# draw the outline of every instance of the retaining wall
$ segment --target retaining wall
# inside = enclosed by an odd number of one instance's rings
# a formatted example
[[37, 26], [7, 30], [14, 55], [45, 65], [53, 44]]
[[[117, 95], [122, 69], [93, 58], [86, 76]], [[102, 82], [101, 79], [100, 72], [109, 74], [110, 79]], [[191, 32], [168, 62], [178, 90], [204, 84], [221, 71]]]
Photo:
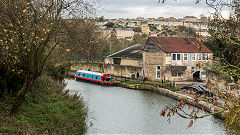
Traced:
[[[136, 84], [131, 84], [121, 83], [121, 86], [127, 88], [139, 90], [150, 90], [161, 94], [175, 99], [181, 101], [181, 100], [185, 101], [189, 104], [191, 105], [195, 105], [200, 108], [204, 107], [206, 111], [210, 112], [211, 113], [216, 112], [222, 110], [222, 108], [216, 106], [208, 102], [203, 101], [199, 101], [197, 104], [195, 101], [195, 99], [189, 96], [185, 95], [175, 92], [172, 91], [164, 88], [162, 88], [155, 86], [148, 85]], [[215, 116], [220, 116], [218, 117], [223, 118], [225, 117], [224, 113], [220, 113]]]

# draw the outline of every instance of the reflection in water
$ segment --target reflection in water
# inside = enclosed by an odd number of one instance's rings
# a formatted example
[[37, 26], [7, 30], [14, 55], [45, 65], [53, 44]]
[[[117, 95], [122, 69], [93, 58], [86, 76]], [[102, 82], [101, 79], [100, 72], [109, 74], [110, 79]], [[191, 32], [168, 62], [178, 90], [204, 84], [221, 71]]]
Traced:
[[172, 117], [171, 122], [167, 122], [167, 118], [160, 117], [160, 111], [167, 105], [174, 104], [178, 101], [175, 100], [150, 91], [143, 91], [127, 89], [119, 87], [103, 87], [99, 85], [92, 84], [71, 80], [65, 79], [67, 84], [66, 89], [69, 89], [72, 94], [77, 93], [82, 95], [84, 100], [86, 101], [90, 111], [89, 116], [89, 120], [94, 124], [88, 130], [88, 134], [214, 134], [218, 135], [222, 134], [226, 134], [223, 123], [219, 120], [211, 116], [200, 120], [195, 121], [192, 128], [187, 128], [188, 124], [191, 120], [184, 119], [178, 116]]

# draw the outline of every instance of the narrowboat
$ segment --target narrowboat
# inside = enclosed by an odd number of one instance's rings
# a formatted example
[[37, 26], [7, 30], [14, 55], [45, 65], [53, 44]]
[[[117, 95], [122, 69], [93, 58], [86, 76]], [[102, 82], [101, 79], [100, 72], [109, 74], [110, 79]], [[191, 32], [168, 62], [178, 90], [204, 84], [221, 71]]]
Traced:
[[116, 85], [120, 82], [114, 80], [114, 76], [110, 74], [104, 73], [95, 72], [84, 70], [78, 70], [75, 75], [75, 79], [76, 81], [79, 80], [87, 81], [96, 83], [104, 85]]

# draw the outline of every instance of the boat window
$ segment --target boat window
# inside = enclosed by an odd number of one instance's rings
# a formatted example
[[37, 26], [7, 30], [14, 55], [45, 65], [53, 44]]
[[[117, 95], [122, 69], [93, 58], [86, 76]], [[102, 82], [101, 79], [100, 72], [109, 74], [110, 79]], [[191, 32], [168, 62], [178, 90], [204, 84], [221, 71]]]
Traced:
[[109, 81], [111, 79], [108, 77], [106, 77], [106, 81]]
[[83, 77], [85, 77], [85, 74], [83, 74]]
[[88, 78], [89, 76], [90, 75], [85, 76]]
[[96, 79], [98, 79], [98, 76], [96, 76]]
[[78, 73], [78, 76], [80, 76], [80, 73]]
[[92, 79], [94, 79], [94, 75], [92, 75]]

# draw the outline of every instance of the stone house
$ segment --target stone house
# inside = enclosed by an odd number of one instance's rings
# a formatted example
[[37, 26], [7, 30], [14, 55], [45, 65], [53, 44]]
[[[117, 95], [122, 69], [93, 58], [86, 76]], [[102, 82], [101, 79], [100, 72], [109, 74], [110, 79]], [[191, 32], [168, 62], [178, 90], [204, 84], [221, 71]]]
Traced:
[[144, 47], [144, 50], [142, 58], [143, 60], [143, 66], [144, 76], [150, 80], [161, 81], [161, 80], [178, 81], [193, 80], [193, 74], [196, 70], [200, 71], [204, 70], [204, 67], [212, 63], [212, 51], [210, 50], [202, 43], [195, 38], [168, 37], [149, 37]]
[[134, 34], [134, 33], [133, 29], [129, 28], [117, 28], [115, 29], [116, 31], [116, 35], [118, 39], [124, 39], [131, 40], [133, 38]]
[[189, 22], [198, 22], [199, 20], [197, 17], [193, 16], [186, 16], [182, 19], [184, 19], [184, 21]]

